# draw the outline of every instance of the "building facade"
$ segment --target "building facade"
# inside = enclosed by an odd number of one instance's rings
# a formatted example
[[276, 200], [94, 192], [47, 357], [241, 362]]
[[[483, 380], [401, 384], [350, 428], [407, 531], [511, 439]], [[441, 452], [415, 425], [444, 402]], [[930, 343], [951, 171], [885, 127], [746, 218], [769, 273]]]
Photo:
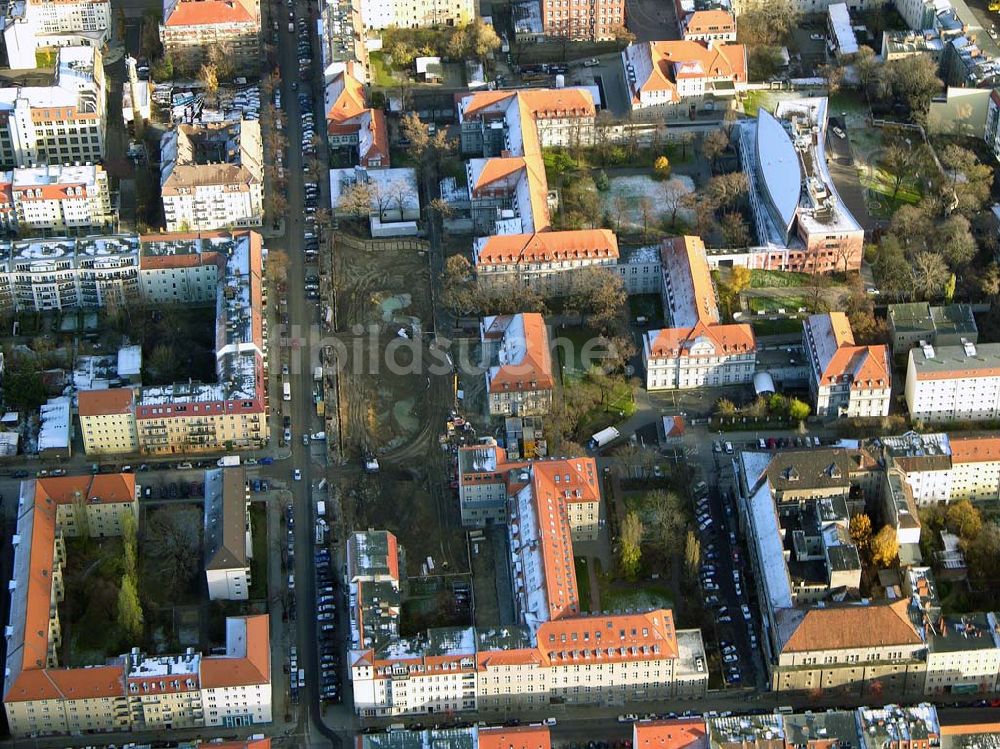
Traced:
[[251, 582], [250, 563], [252, 556], [252, 541], [249, 506], [250, 498], [249, 487], [243, 466], [209, 469], [205, 474], [205, 572], [210, 600], [248, 600]]
[[680, 23], [682, 40], [708, 43], [727, 42], [735, 42], [737, 27], [735, 17], [729, 12], [720, 8], [715, 9], [697, 10], [685, 15]]
[[391, 27], [412, 28], [441, 26], [454, 27], [466, 25], [476, 19], [476, 4], [470, 0], [430, 0], [426, 2], [415, 2], [411, 0], [360, 0], [360, 13], [362, 22], [367, 29], [385, 29]]
[[747, 81], [747, 52], [745, 46], [740, 44], [680, 40], [630, 43], [622, 52], [622, 61], [630, 105], [633, 110], [654, 107], [664, 107], [707, 99], [720, 99], [731, 100]]
[[904, 392], [911, 418], [927, 422], [972, 421], [992, 420], [1000, 417], [1000, 344], [978, 344], [967, 341], [957, 346], [933, 346], [929, 344], [909, 350], [906, 381]]
[[543, 317], [537, 313], [521, 313], [516, 315], [491, 316], [482, 319], [480, 336], [485, 360], [490, 364], [484, 375], [490, 416], [509, 415], [531, 416], [547, 414], [551, 407], [554, 382], [548, 334]]
[[571, 0], [564, 2], [557, 0], [540, 0], [542, 28], [545, 37], [563, 37], [578, 41], [612, 41], [624, 27], [626, 18], [626, 6], [624, 0], [598, 0], [591, 2], [580, 0]]
[[106, 88], [101, 51], [94, 47], [71, 46], [59, 48], [54, 82], [49, 86], [15, 86], [0, 88], [0, 164], [3, 168], [32, 167], [39, 164], [94, 163], [103, 160], [105, 152], [106, 112]]
[[[230, 122], [197, 126], [179, 125], [161, 138], [161, 193], [168, 232], [200, 231], [261, 226], [263, 218], [263, 150], [259, 121], [242, 120], [236, 123]], [[212, 155], [224, 154], [224, 161], [212, 160]]]
[[233, 65], [237, 74], [252, 75], [259, 71], [262, 56], [260, 4], [258, 0], [164, 0], [160, 37], [166, 53], [170, 55], [175, 64], [185, 70], [197, 71], [200, 65], [211, 60], [214, 49]]
[[63, 232], [82, 229], [102, 231], [112, 230], [117, 220], [117, 211], [112, 208], [108, 175], [100, 165], [81, 166], [49, 166], [15, 169], [11, 174], [9, 194], [14, 220], [13, 228], [26, 232]]
[[365, 169], [389, 168], [390, 164], [388, 129], [383, 109], [370, 108], [367, 104], [363, 79], [366, 71], [359, 64], [348, 62], [334, 73], [324, 89], [324, 97], [329, 148], [337, 150], [345, 148], [351, 152], [352, 160]]
[[814, 400], [816, 414], [820, 416], [853, 418], [884, 416], [888, 414], [891, 395], [891, 370], [887, 347], [883, 345], [856, 346], [848, 318], [841, 311], [807, 317], [803, 324], [803, 347], [810, 365], [810, 391]]
[[78, 412], [85, 451], [88, 455], [135, 453], [139, 452], [139, 447], [135, 416], [135, 391], [130, 388], [108, 388], [110, 389], [79, 391], [78, 396]]
[[59, 0], [55, 2], [34, 2], [12, 3], [6, 7], [6, 14], [0, 17], [4, 46], [7, 52], [9, 66], [14, 69], [32, 69], [38, 67], [37, 51], [44, 48], [71, 46], [86, 46], [102, 48], [108, 40], [111, 26], [111, 8], [109, 0]]

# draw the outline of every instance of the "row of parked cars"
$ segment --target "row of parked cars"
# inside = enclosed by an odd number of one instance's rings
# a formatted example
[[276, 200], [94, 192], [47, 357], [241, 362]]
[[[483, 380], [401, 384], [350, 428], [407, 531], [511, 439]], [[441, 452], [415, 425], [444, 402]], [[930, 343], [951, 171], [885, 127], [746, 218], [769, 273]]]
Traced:
[[319, 695], [322, 700], [333, 702], [339, 702], [341, 698], [340, 691], [340, 665], [336, 634], [336, 623], [335, 578], [329, 549], [322, 547], [315, 550], [315, 566], [317, 582], [316, 614], [318, 629], [318, 655], [320, 675]]

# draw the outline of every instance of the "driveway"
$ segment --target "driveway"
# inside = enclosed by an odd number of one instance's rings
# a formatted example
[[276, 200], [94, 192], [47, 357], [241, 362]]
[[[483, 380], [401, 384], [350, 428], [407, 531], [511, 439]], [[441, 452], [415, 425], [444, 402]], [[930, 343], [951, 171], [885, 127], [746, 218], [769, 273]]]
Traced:
[[[838, 116], [829, 118], [826, 142], [828, 161], [828, 169], [842, 201], [868, 235], [878, 226], [878, 220], [869, 214], [864, 189], [861, 185], [850, 142], [850, 131], [844, 119]], [[844, 139], [834, 133], [833, 127], [839, 127], [845, 134]]]

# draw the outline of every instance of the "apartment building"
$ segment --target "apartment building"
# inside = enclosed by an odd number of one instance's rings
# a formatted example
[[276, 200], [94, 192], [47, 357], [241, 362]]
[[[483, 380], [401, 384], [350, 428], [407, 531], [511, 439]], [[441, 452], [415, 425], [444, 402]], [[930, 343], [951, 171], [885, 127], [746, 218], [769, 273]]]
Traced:
[[[356, 711], [362, 716], [386, 716], [473, 710], [508, 714], [513, 709], [540, 709], [554, 701], [571, 704], [701, 697], [707, 686], [706, 660], [699, 630], [676, 631], [671, 612], [662, 609], [618, 615], [582, 615], [572, 551], [574, 542], [596, 538], [600, 525], [600, 478], [593, 458], [573, 458], [506, 464], [504, 451], [490, 444], [466, 448], [459, 464], [469, 472], [461, 478], [464, 523], [476, 509], [487, 515], [503, 504], [511, 552], [511, 591], [520, 624], [497, 630], [462, 628], [435, 629], [415, 638], [390, 637], [379, 647], [351, 649], [350, 667]], [[391, 541], [379, 542], [376, 552], [367, 556], [369, 563], [390, 585], [393, 580]], [[498, 483], [503, 475], [503, 492], [489, 498], [472, 488], [477, 481]], [[476, 455], [472, 450], [495, 451]], [[349, 564], [349, 579], [356, 576]]]
[[891, 369], [887, 347], [883, 345], [855, 346], [853, 333], [846, 315], [841, 311], [809, 316], [803, 323], [803, 348], [807, 355], [810, 368], [809, 384], [817, 415], [836, 418], [875, 417], [888, 415], [891, 393]]
[[[85, 398], [85, 434], [92, 433], [91, 443], [103, 453], [129, 453], [137, 443], [140, 452], [166, 454], [204, 450], [259, 448], [268, 441], [265, 325], [263, 317], [262, 246], [260, 235], [252, 232], [214, 233], [199, 235], [154, 235], [142, 239], [139, 275], [151, 272], [155, 277], [136, 284], [153, 301], [201, 304], [214, 299], [216, 310], [216, 383], [189, 382], [135, 388], [127, 412], [134, 421], [134, 442], [131, 424], [126, 430], [124, 408], [128, 398], [108, 395]], [[212, 268], [203, 274], [197, 267], [203, 264]], [[122, 438], [117, 448], [112, 440]], [[217, 279], [213, 289], [210, 280]]]
[[204, 515], [205, 572], [210, 600], [248, 600], [251, 582], [250, 561], [253, 556], [249, 507], [250, 494], [244, 466], [211, 469], [205, 472]]
[[758, 243], [763, 248], [752, 256], [755, 268], [815, 273], [857, 270], [861, 265], [864, 231], [840, 198], [827, 167], [826, 142], [828, 101], [824, 96], [780, 101], [773, 115], [760, 107], [756, 117], [741, 122], [738, 143], [742, 167], [749, 181], [749, 197]]
[[629, 44], [621, 53], [630, 106], [632, 110], [695, 103], [703, 99], [732, 99], [747, 81], [747, 51], [743, 44], [717, 43], [711, 40], [705, 43], [683, 39], [675, 41], [652, 41]]
[[932, 345], [960, 345], [963, 339], [976, 343], [978, 339], [978, 331], [971, 306], [967, 304], [954, 304], [942, 306], [933, 306], [925, 302], [889, 304], [887, 311], [893, 354], [898, 357], [906, 354], [908, 350], [923, 341]]
[[727, 42], [736, 42], [736, 20], [731, 12], [719, 8], [717, 9], [696, 10], [684, 16], [680, 23], [682, 40], [708, 43]]
[[319, 47], [322, 66], [324, 83], [328, 83], [351, 63], [357, 64], [356, 73], [363, 82], [368, 82], [369, 55], [366, 43], [367, 38], [360, 11], [360, 2], [356, 0], [327, 0], [320, 4], [319, 19]]
[[[227, 122], [198, 125], [179, 125], [164, 134], [161, 140], [161, 193], [168, 232], [204, 231], [260, 226], [263, 219], [263, 149], [259, 121], [241, 120], [237, 122]], [[203, 4], [194, 0], [184, 0], [183, 4]]]
[[28, 480], [21, 483], [17, 524], [18, 538], [12, 572], [3, 700], [11, 734], [17, 738], [115, 731], [129, 732], [215, 725], [232, 726], [271, 722], [269, 631], [267, 615], [227, 619], [226, 655], [207, 657], [189, 651], [181, 656], [144, 656], [138, 649], [91, 667], [64, 668], [59, 665], [62, 631], [59, 616], [64, 593], [63, 568], [66, 561], [65, 538], [79, 536], [84, 530], [93, 537], [120, 536], [125, 515], [137, 516], [138, 487], [133, 474], [105, 474]]
[[348, 149], [357, 164], [367, 169], [389, 168], [390, 164], [388, 129], [383, 110], [371, 108], [367, 105], [364, 85], [361, 80], [365, 73], [364, 69], [352, 62], [346, 62], [340, 71], [335, 73], [325, 87], [324, 96], [329, 147], [333, 149]]
[[221, 50], [232, 63], [238, 75], [252, 75], [258, 72], [262, 56], [260, 0], [164, 0], [160, 35], [164, 50], [180, 69], [194, 71], [210, 59], [210, 52], [213, 48]]
[[30, 312], [115, 307], [122, 308], [137, 297], [139, 268], [138, 237], [126, 235], [111, 235], [72, 238], [31, 239], [0, 243], [0, 306], [4, 309]]
[[1000, 499], [1000, 439], [989, 434], [978, 435], [952, 434], [949, 438], [952, 462], [951, 495], [952, 500], [968, 499], [972, 501]]
[[111, 8], [109, 0], [60, 0], [53, 2], [17, 2], [8, 4], [4, 15], [0, 16], [0, 23], [9, 66], [14, 69], [37, 69], [36, 51], [43, 48], [71, 46], [88, 46], [100, 49], [106, 44], [110, 36], [111, 18]]
[[110, 389], [80, 391], [77, 396], [79, 420], [86, 454], [90, 455], [138, 453], [139, 447], [135, 416], [135, 390], [131, 388], [108, 388]]
[[30, 167], [40, 164], [57, 164], [102, 161], [105, 154], [106, 89], [101, 51], [94, 47], [69, 46], [59, 48], [53, 83], [47, 86], [11, 86], [0, 88], [0, 168]]
[[929, 696], [940, 696], [952, 694], [988, 694], [996, 692], [1000, 670], [1000, 637], [996, 613], [988, 612], [924, 619], [928, 632], [927, 671], [924, 693]]
[[548, 334], [543, 317], [537, 313], [521, 313], [514, 315], [489, 316], [482, 320], [480, 334], [484, 360], [489, 366], [484, 375], [488, 400], [488, 408], [490, 416], [509, 415], [529, 416], [547, 414], [551, 408], [554, 380]]
[[1000, 417], [1000, 344], [975, 344], [968, 340], [957, 346], [933, 346], [928, 344], [909, 350], [904, 393], [911, 418], [929, 422], [994, 420]]
[[405, 577], [405, 555], [394, 534], [387, 531], [354, 532], [348, 539], [346, 581], [350, 594], [350, 608], [351, 650], [375, 649], [380, 650], [399, 638], [399, 621], [401, 609], [401, 585]]
[[584, 0], [540, 0], [542, 30], [546, 37], [563, 37], [578, 41], [607, 41], [615, 39], [625, 26], [626, 12], [626, 4], [621, 0], [597, 0], [593, 2], [584, 2]]
[[667, 720], [638, 720], [632, 724], [632, 748], [637, 749], [709, 749], [710, 744], [705, 721], [699, 718], [683, 718]]
[[476, 238], [473, 247], [473, 261], [478, 278], [486, 284], [527, 286], [549, 293], [564, 293], [572, 287], [574, 272], [585, 268], [602, 267], [614, 270], [619, 260], [618, 242], [613, 232], [604, 229], [544, 232], [529, 234], [507, 234]]
[[477, 156], [466, 163], [468, 192], [474, 231], [481, 235], [508, 234], [533, 234], [551, 229], [550, 212], [556, 206], [551, 202], [541, 152], [542, 147], [570, 142], [592, 143], [595, 111], [590, 93], [579, 89], [527, 89], [515, 91], [485, 91], [463, 97], [458, 103], [462, 154]]
[[685, 236], [665, 239], [660, 249], [662, 276], [661, 296], [669, 328], [648, 331], [643, 336], [643, 360], [646, 371], [646, 386], [648, 390], [711, 387], [752, 382], [756, 362], [756, 342], [752, 328], [746, 324], [720, 324], [718, 307], [703, 242], [699, 237]]
[[[107, 172], [99, 164], [81, 166], [47, 166], [14, 169], [10, 176], [9, 206], [13, 209], [14, 227], [22, 232], [63, 232], [77, 230], [112, 230], [117, 222], [117, 210], [113, 209]], [[9, 214], [6, 206], [2, 206], [0, 213]]]
[[475, 3], [470, 0], [430, 0], [423, 2], [416, 0], [360, 0], [360, 14], [363, 25], [368, 29], [385, 29], [390, 27], [419, 28], [442, 26], [451, 27], [463, 26], [472, 22], [477, 18]]

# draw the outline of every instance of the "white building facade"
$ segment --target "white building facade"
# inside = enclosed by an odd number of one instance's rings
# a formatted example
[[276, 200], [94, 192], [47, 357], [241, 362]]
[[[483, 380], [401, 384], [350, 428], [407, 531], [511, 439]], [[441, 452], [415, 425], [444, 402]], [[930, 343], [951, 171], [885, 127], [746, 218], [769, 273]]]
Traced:
[[967, 342], [959, 346], [933, 346], [926, 344], [909, 351], [906, 381], [904, 392], [911, 418], [931, 422], [995, 420], [1000, 417], [1000, 344], [975, 344]]

